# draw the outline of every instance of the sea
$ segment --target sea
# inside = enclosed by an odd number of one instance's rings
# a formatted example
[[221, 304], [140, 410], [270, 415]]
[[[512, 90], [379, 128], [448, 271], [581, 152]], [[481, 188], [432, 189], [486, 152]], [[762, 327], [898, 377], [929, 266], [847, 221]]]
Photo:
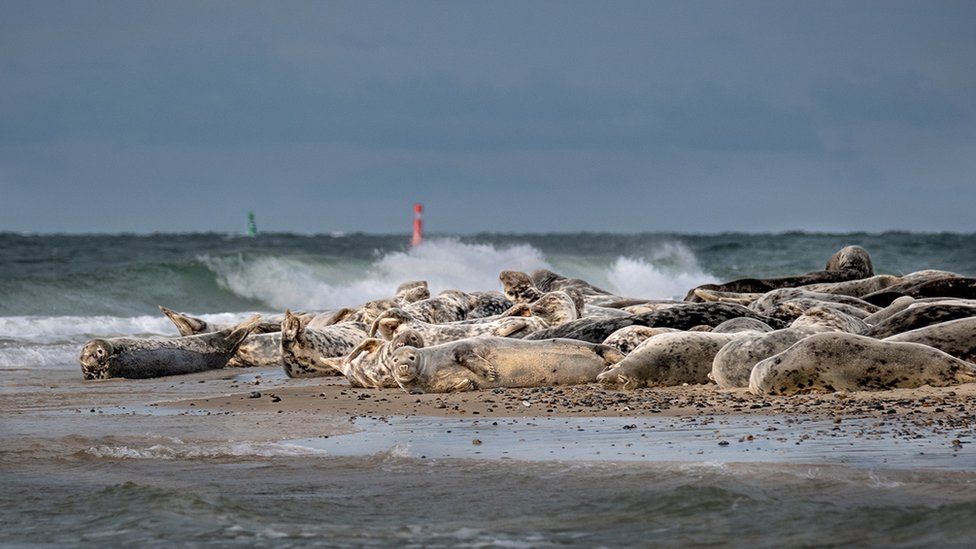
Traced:
[[[973, 546], [976, 535], [976, 449], [950, 450], [940, 440], [896, 443], [843, 438], [819, 446], [769, 439], [750, 453], [715, 445], [715, 437], [768, 428], [747, 417], [731, 418], [726, 426], [684, 425], [648, 419], [634, 430], [611, 419], [579, 418], [575, 423], [539, 421], [527, 415], [519, 424], [495, 426], [464, 419], [449, 425], [435, 418], [389, 418], [383, 422], [326, 417], [271, 429], [268, 420], [203, 410], [174, 412], [152, 404], [234, 390], [250, 373], [204, 374], [188, 378], [95, 383], [83, 383], [77, 357], [84, 342], [93, 337], [177, 335], [174, 327], [156, 308], [161, 305], [221, 323], [243, 319], [253, 312], [326, 311], [390, 295], [402, 281], [427, 280], [431, 289], [498, 290], [498, 271], [547, 268], [626, 296], [680, 298], [697, 284], [744, 277], [771, 277], [820, 270], [833, 252], [853, 243], [869, 250], [877, 273], [903, 274], [922, 269], [940, 269], [976, 277], [976, 233], [786, 233], [768, 234], [517, 234], [431, 235], [420, 247], [410, 248], [408, 235], [332, 234], [271, 234], [33, 235], [0, 233], [0, 546], [335, 546], [498, 547], [700, 545], [776, 547], [791, 546]], [[305, 383], [265, 370], [266, 388]], [[486, 443], [472, 448], [473, 436]]]

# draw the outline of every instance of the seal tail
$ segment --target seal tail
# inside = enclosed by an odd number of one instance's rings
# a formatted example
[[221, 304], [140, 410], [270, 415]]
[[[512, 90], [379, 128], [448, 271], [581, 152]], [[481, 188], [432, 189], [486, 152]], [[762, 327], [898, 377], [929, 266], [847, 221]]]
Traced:
[[159, 305], [161, 312], [169, 318], [175, 325], [181, 336], [197, 335], [206, 331], [207, 325], [205, 321], [179, 313], [163, 306]]
[[247, 320], [232, 328], [226, 340], [232, 345], [231, 354], [236, 353], [238, 349], [245, 339], [261, 325], [261, 315], [255, 314]]
[[625, 358], [626, 356], [617, 349], [611, 346], [602, 344], [596, 344], [594, 347], [594, 351], [606, 362], [606, 366], [608, 369]]

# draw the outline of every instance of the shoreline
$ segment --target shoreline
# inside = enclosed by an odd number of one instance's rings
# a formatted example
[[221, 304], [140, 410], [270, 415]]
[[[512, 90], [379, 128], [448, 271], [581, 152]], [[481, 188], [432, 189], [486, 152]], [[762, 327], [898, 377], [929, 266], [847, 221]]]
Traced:
[[329, 377], [303, 381], [301, 386], [261, 384], [264, 372], [255, 374], [255, 381], [238, 381], [233, 393], [154, 402], [163, 408], [208, 409], [236, 412], [304, 412], [357, 417], [398, 415], [411, 416], [485, 418], [494, 417], [644, 417], [719, 416], [736, 414], [775, 415], [791, 414], [822, 419], [845, 419], [894, 416], [919, 422], [932, 422], [958, 428], [976, 426], [976, 383], [939, 387], [877, 391], [821, 393], [786, 396], [756, 396], [743, 389], [720, 390], [711, 385], [693, 385], [622, 390], [607, 389], [597, 384], [527, 388], [511, 388], [436, 394], [409, 394], [399, 389], [372, 389], [352, 388], [342, 377]]

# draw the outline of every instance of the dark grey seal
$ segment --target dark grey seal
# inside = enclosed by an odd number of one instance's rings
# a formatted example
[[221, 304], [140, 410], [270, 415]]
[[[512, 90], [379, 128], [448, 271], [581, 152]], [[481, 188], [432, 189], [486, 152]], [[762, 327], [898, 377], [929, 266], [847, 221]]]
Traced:
[[763, 293], [782, 288], [791, 288], [813, 284], [842, 282], [870, 277], [874, 274], [873, 267], [870, 256], [867, 251], [859, 246], [848, 246], [841, 249], [828, 259], [824, 270], [811, 272], [801, 275], [766, 279], [746, 278], [718, 284], [705, 284], [689, 291], [685, 298], [686, 301], [701, 302], [701, 298], [695, 294], [695, 289], [704, 289], [725, 292], [748, 293]]
[[635, 315], [631, 317], [600, 320], [581, 319], [558, 326], [538, 331], [524, 338], [530, 340], [539, 340], [553, 338], [567, 338], [596, 343], [602, 342], [615, 331], [627, 326], [665, 327], [686, 330], [702, 325], [712, 327], [734, 318], [745, 317], [759, 320], [774, 328], [785, 328], [785, 323], [780, 320], [761, 315], [741, 305], [726, 303], [713, 303], [687, 303], [656, 311]]
[[223, 368], [234, 355], [240, 345], [262, 320], [256, 315], [250, 319], [235, 327], [217, 332], [174, 338], [128, 338], [94, 339], [85, 344], [81, 352], [80, 361], [84, 380], [115, 378], [139, 379], [192, 373]]

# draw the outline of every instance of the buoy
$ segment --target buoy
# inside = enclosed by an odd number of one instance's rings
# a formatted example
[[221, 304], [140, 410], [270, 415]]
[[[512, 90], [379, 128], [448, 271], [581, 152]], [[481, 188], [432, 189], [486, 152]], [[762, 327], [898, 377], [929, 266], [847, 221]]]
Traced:
[[257, 230], [254, 212], [249, 210], [248, 215], [248, 236], [252, 237], [256, 237], [257, 233]]
[[423, 237], [423, 218], [422, 220], [423, 206], [419, 203], [415, 203], [413, 208], [414, 212], [413, 229], [412, 246], [416, 247], [422, 243]]

